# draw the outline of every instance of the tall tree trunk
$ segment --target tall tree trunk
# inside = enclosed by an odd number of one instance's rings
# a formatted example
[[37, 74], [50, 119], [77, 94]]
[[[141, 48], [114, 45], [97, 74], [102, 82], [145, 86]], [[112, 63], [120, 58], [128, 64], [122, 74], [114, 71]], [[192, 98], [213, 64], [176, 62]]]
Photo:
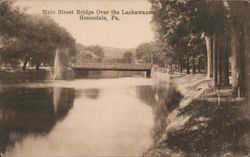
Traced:
[[243, 75], [242, 71], [243, 69], [242, 65], [241, 65], [243, 61], [242, 60], [243, 47], [242, 42], [243, 37], [242, 32], [240, 25], [241, 24], [233, 24], [231, 30], [231, 43], [232, 59], [231, 63], [232, 77], [232, 85], [235, 96], [236, 95], [240, 93], [240, 95], [244, 93], [241, 91], [243, 91], [241, 83]]
[[240, 39], [239, 44], [240, 42], [240, 46], [239, 63], [239, 77], [240, 75], [239, 80], [239, 87], [240, 93], [238, 93], [241, 97], [245, 96], [245, 77], [244, 72], [245, 74], [245, 68], [244, 64], [245, 60], [244, 61], [245, 55], [244, 56], [245, 46], [245, 42], [244, 44], [245, 36], [245, 32], [244, 28], [245, 30], [244, 22], [242, 22], [240, 26], [240, 33], [241, 31]]
[[195, 59], [195, 57], [192, 57], [192, 73], [195, 74], [196, 72]]
[[217, 82], [218, 80], [217, 75], [218, 67], [216, 59], [217, 60], [218, 49], [217, 51], [218, 48], [217, 47], [218, 42], [217, 41], [217, 33], [214, 33], [213, 36], [213, 52], [212, 50], [213, 54], [213, 69], [212, 67], [213, 71], [213, 77], [212, 81], [213, 79], [213, 85], [215, 89], [217, 86]]
[[36, 70], [39, 70], [40, 68], [40, 62], [37, 62], [36, 65]]
[[244, 67], [245, 65], [244, 77], [245, 79], [243, 83], [245, 84], [246, 89], [245, 98], [245, 102], [243, 108], [243, 114], [244, 118], [250, 119], [250, 82], [249, 84], [250, 76], [250, 44], [250, 22], [248, 22], [244, 24]]
[[25, 60], [23, 65], [22, 70], [25, 71], [26, 69], [27, 63], [29, 62], [30, 58], [29, 58]]
[[229, 85], [229, 78], [228, 59], [228, 42], [227, 37], [223, 31], [222, 30], [218, 30], [218, 32], [214, 34], [213, 39], [213, 83], [214, 87], [225, 87]]
[[170, 71], [172, 71], [173, 70], [172, 65], [171, 63], [170, 65]]
[[40, 68], [41, 63], [40, 58], [40, 56], [38, 54], [36, 57], [36, 70], [39, 70]]
[[217, 83], [219, 87], [225, 87], [229, 85], [229, 81], [228, 62], [228, 38], [226, 34], [225, 36], [225, 33], [221, 32], [223, 33], [218, 34], [217, 47], [217, 51], [218, 55], [217, 56], [218, 74], [217, 78], [218, 83]]
[[186, 62], [187, 74], [190, 74], [190, 68], [189, 61], [189, 57], [187, 57]]
[[200, 74], [201, 70], [201, 57], [199, 57], [198, 60], [198, 71]]
[[179, 59], [179, 63], [180, 73], [184, 72], [183, 71], [183, 59]]
[[220, 47], [221, 51], [220, 56], [221, 67], [220, 78], [220, 86], [225, 87], [229, 85], [229, 67], [228, 69], [229, 63], [229, 54], [228, 56], [229, 48], [229, 37], [227, 35], [223, 35], [222, 38]]
[[239, 58], [239, 28], [238, 30], [237, 26], [232, 26], [231, 35], [231, 49], [232, 55], [231, 66], [232, 82], [232, 86], [235, 92], [237, 91], [238, 85], [239, 68], [239, 62], [238, 64]]
[[207, 51], [207, 78], [212, 78], [213, 74], [213, 41], [211, 36], [206, 36], [205, 39]]
[[224, 46], [224, 40], [222, 32], [219, 32], [217, 35], [217, 51], [216, 49], [217, 53], [216, 51], [217, 55], [215, 56], [217, 56], [216, 60], [217, 64], [217, 86], [220, 87], [221, 87], [222, 83], [222, 74], [223, 76], [222, 72], [223, 70], [222, 65], [223, 67], [222, 62], [223, 58], [222, 58]]
[[216, 49], [217, 53], [216, 51], [217, 55], [217, 59], [216, 60], [218, 69], [217, 67], [217, 86], [220, 87], [221, 87], [222, 75], [222, 60], [223, 60], [222, 56], [223, 52], [222, 51], [222, 47], [224, 44], [223, 37], [221, 33], [216, 34], [218, 35], [217, 38], [217, 51]]

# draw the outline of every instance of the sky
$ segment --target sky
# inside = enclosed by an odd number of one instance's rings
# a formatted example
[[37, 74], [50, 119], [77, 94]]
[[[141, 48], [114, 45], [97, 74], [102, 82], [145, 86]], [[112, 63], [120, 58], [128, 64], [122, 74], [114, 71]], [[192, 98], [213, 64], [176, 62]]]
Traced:
[[[146, 42], [152, 41], [154, 37], [152, 29], [150, 23], [152, 16], [150, 15], [119, 15], [120, 21], [115, 21], [110, 20], [106, 21], [101, 21], [79, 20], [79, 15], [65, 15], [52, 14], [51, 17], [58, 23], [69, 31], [78, 43], [85, 45], [93, 45], [97, 44], [103, 46], [113, 47], [120, 48], [134, 48], [140, 44]], [[16, 4], [22, 8], [26, 8], [25, 12], [32, 14], [38, 14], [43, 15], [42, 12], [43, 9], [58, 11], [58, 9], [65, 10], [92, 10], [96, 13], [96, 10], [101, 10], [110, 11], [114, 9], [119, 10], [140, 10], [149, 11], [151, 6], [148, 0], [16, 0]], [[110, 18], [111, 14], [106, 17]]]

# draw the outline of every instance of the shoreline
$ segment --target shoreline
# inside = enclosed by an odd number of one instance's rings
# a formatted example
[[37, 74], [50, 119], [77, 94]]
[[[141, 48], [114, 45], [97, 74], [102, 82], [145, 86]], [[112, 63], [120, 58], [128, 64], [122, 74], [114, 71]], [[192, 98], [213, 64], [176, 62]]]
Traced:
[[[161, 131], [160, 138], [142, 155], [146, 157], [156, 156], [160, 157], [164, 156], [169, 157], [173, 156], [181, 157], [194, 156], [192, 157], [209, 156], [222, 156], [229, 157], [238, 156], [242, 157], [248, 155], [250, 149], [250, 145], [247, 139], [250, 139], [250, 121], [242, 118], [242, 107], [244, 104], [240, 101], [230, 101], [227, 99], [232, 99], [229, 95], [225, 95], [225, 101], [210, 101], [211, 98], [217, 99], [217, 95], [213, 95], [214, 91], [213, 89], [211, 93], [211, 80], [206, 78], [206, 74], [185, 74], [177, 77], [172, 75], [169, 80], [182, 95], [183, 97], [178, 105], [178, 107], [169, 113], [165, 113], [164, 127]], [[227, 91], [225, 90], [221, 92]]]
[[183, 95], [183, 98], [180, 103], [180, 107], [184, 107], [188, 105], [191, 101], [199, 98], [205, 92], [210, 89], [209, 85], [211, 82], [211, 80], [206, 78], [206, 75], [204, 74], [193, 74], [195, 75], [190, 74], [188, 75], [184, 74], [184, 75], [177, 77], [178, 78], [175, 77], [169, 80], [175, 85], [175, 86], [179, 92]]

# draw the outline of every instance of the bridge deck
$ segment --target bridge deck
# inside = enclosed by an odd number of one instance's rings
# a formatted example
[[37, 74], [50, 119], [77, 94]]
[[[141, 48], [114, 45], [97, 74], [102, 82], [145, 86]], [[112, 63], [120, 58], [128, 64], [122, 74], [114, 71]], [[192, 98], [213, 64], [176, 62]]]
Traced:
[[151, 70], [152, 66], [152, 64], [133, 64], [118, 63], [114, 64], [106, 63], [85, 63], [81, 64], [78, 64], [72, 65], [73, 70], [74, 69], [91, 70], [103, 70], [124, 71], [146, 71]]

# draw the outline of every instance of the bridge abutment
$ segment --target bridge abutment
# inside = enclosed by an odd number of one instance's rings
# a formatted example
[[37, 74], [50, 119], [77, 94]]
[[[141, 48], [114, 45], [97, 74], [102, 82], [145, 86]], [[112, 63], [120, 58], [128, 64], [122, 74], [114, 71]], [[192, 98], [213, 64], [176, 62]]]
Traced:
[[151, 70], [147, 70], [146, 73], [146, 77], [149, 78], [151, 77]]

